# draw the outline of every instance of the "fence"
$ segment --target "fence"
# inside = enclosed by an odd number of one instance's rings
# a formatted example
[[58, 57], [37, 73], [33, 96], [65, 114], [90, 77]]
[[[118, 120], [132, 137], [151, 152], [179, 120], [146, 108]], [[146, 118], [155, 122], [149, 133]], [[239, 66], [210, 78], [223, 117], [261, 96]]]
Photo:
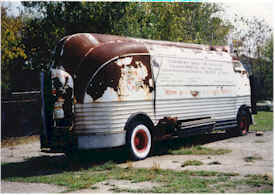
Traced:
[[1, 139], [4, 139], [8, 137], [14, 137], [34, 135], [39, 133], [41, 126], [41, 110], [40, 91], [33, 91], [29, 92], [15, 92], [7, 99], [2, 99], [1, 104]]

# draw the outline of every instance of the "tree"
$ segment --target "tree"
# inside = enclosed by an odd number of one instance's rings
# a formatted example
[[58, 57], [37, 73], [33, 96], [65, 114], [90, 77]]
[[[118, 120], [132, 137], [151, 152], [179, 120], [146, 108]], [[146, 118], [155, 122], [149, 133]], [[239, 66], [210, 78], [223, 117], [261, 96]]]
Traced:
[[[106, 33], [114, 33], [114, 24], [123, 17], [127, 3], [111, 3], [95, 2], [91, 3], [85, 2], [22, 2], [27, 12], [37, 17], [29, 18], [24, 27], [23, 34], [24, 32], [23, 41], [27, 46], [26, 50], [30, 66], [36, 69], [44, 69], [49, 67], [50, 57], [57, 41], [66, 35], [70, 35], [76, 33], [83, 32]], [[33, 44], [26, 44], [31, 43]]]
[[229, 31], [232, 26], [223, 22], [220, 18], [214, 16], [215, 13], [222, 11], [220, 7], [216, 4], [204, 3], [132, 3], [127, 6], [125, 15], [116, 26], [116, 32], [122, 35], [142, 38], [146, 38], [160, 40], [176, 41], [211, 44], [226, 44], [226, 37]]
[[24, 62], [24, 60], [27, 57], [24, 51], [25, 47], [24, 46], [21, 42], [22, 37], [21, 30], [23, 26], [22, 17], [22, 15], [16, 17], [10, 16], [7, 15], [7, 13], [8, 7], [1, 6], [1, 79], [1, 85], [2, 93], [6, 93], [6, 91], [10, 89], [11, 81], [10, 82], [11, 77], [11, 73], [15, 71], [18, 71]]
[[249, 56], [258, 58], [258, 57], [262, 56], [262, 49], [267, 40], [268, 39], [269, 39], [272, 34], [272, 29], [263, 19], [259, 19], [255, 17], [251, 18], [240, 17], [237, 15], [235, 15], [234, 24], [235, 24], [233, 34], [233, 39], [238, 40], [242, 42], [240, 49]]
[[32, 15], [25, 23], [23, 34], [23, 42], [26, 46], [26, 52], [28, 57], [27, 64], [35, 69], [43, 69], [49, 67], [51, 52], [57, 43], [63, 36], [81, 32], [90, 32], [106, 34], [112, 34], [151, 39], [161, 40], [190, 42], [194, 43], [221, 44], [225, 44], [227, 34], [231, 26], [225, 23], [220, 19], [212, 15], [222, 10], [216, 4], [202, 3], [134, 3], [121, 2], [119, 3], [101, 2], [23, 2], [26, 12]]
[[235, 26], [233, 34], [233, 38], [235, 41], [235, 45], [239, 55], [242, 54], [254, 58], [251, 63], [252, 67], [252, 72], [257, 81], [256, 84], [257, 99], [273, 99], [273, 33], [271, 27], [263, 20], [256, 18], [247, 18], [235, 16]]
[[269, 99], [273, 99], [273, 58], [274, 60], [273, 55], [273, 35], [271, 38], [267, 40], [267, 41], [263, 48], [263, 52], [264, 62], [263, 62], [265, 66], [264, 65], [263, 75], [265, 75], [263, 79], [265, 90], [264, 98], [265, 97]]

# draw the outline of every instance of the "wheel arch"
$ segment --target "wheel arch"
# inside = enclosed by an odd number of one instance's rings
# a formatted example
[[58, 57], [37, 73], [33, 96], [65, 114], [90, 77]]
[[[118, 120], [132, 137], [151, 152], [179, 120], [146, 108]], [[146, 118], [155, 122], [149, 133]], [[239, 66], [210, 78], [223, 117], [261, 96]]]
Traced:
[[126, 130], [127, 133], [130, 129], [130, 124], [134, 121], [138, 121], [138, 120], [146, 122], [149, 126], [150, 124], [150, 130], [153, 137], [153, 134], [154, 124], [151, 119], [146, 113], [142, 112], [136, 112], [138, 113], [131, 114], [131, 115], [128, 119], [125, 125], [124, 130]]

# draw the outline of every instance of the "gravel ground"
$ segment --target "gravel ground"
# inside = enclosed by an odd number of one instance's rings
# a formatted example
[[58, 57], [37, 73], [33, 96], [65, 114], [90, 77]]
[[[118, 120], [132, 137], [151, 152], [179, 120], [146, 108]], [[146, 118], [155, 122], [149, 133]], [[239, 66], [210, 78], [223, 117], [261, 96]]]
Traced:
[[2, 180], [1, 185], [1, 192], [4, 193], [42, 193], [40, 192], [47, 193], [57, 193], [66, 190], [66, 188], [64, 187], [52, 185], [47, 184], [33, 183], [29, 183], [11, 182], [3, 182]]
[[[266, 174], [273, 175], [273, 131], [268, 131], [262, 136], [255, 136], [255, 132], [250, 133], [246, 136], [238, 137], [234, 137], [227, 139], [206, 144], [202, 146], [216, 149], [218, 148], [229, 149], [233, 152], [223, 155], [166, 155], [154, 156], [146, 159], [142, 161], [138, 161], [133, 163], [133, 167], [140, 168], [149, 168], [158, 165], [162, 169], [187, 170], [201, 170], [238, 173], [243, 176], [250, 174]], [[180, 167], [186, 160], [198, 160], [204, 163], [200, 166], [194, 166]], [[252, 157], [261, 157], [263, 160], [256, 160], [253, 162], [245, 162], [244, 157]], [[219, 162], [221, 165], [207, 165], [212, 162]], [[126, 164], [121, 164], [122, 168], [128, 165]]]
[[[264, 174], [273, 175], [273, 131], [266, 131], [263, 136], [255, 136], [255, 132], [251, 132], [247, 136], [237, 137], [227, 137], [218, 134], [201, 136], [197, 136], [196, 140], [194, 140], [194, 144], [203, 145], [202, 147], [231, 149], [233, 152], [223, 155], [169, 155], [165, 152], [160, 155], [156, 154], [153, 156], [142, 161], [132, 162], [130, 166], [137, 167], [141, 167], [150, 168], [156, 166], [158, 166], [163, 169], [186, 170], [204, 170], [239, 173], [241, 177], [248, 174]], [[38, 141], [33, 143], [15, 146], [13, 147], [1, 148], [1, 163], [19, 163], [23, 167], [24, 163], [28, 163], [35, 167], [32, 174], [53, 174], [55, 173], [49, 169], [49, 173], [39, 173], [41, 162], [54, 164], [57, 160], [63, 162], [65, 158], [63, 154], [53, 154], [40, 152], [40, 146]], [[58, 193], [67, 190], [63, 187], [45, 184], [30, 184], [15, 182], [11, 182], [1, 181], [1, 193], [19, 193], [40, 192], [49, 193], [53, 192]], [[125, 181], [121, 183], [121, 181], [108, 181], [106, 186], [106, 180], [105, 183], [99, 183], [96, 185], [96, 189], [88, 189], [82, 190], [76, 193], [87, 193], [91, 192], [98, 193], [111, 193], [110, 188], [114, 186], [121, 187], [127, 186], [129, 182]], [[194, 166], [180, 167], [187, 160], [198, 160], [204, 163], [200, 166]], [[245, 162], [243, 158], [252, 156], [261, 158], [261, 160], [256, 160], [253, 162]], [[207, 165], [213, 161], [219, 162], [219, 165]], [[117, 163], [122, 167], [128, 166], [127, 163]], [[9, 174], [8, 171], [2, 169], [2, 173]], [[23, 172], [28, 172], [28, 170], [19, 170]], [[104, 156], [108, 156], [108, 152], [106, 152]], [[149, 183], [148, 186], [153, 185]]]

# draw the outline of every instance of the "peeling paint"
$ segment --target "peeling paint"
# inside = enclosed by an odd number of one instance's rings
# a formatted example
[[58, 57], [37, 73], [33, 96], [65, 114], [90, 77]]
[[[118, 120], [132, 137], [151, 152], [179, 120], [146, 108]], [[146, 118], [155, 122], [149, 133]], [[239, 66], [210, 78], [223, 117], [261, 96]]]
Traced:
[[152, 91], [153, 87], [152, 74], [150, 69], [149, 58], [148, 56], [134, 56], [130, 57], [126, 57], [120, 58], [111, 63], [101, 72], [99, 74], [94, 81], [95, 82], [90, 83], [84, 98], [84, 103], [95, 101], [97, 102], [102, 101], [119, 101], [136, 100], [138, 99], [143, 100], [147, 100], [152, 99]]
[[132, 61], [133, 57], [124, 57], [126, 58], [121, 58], [116, 61], [115, 63], [120, 66], [125, 65], [130, 65]]

